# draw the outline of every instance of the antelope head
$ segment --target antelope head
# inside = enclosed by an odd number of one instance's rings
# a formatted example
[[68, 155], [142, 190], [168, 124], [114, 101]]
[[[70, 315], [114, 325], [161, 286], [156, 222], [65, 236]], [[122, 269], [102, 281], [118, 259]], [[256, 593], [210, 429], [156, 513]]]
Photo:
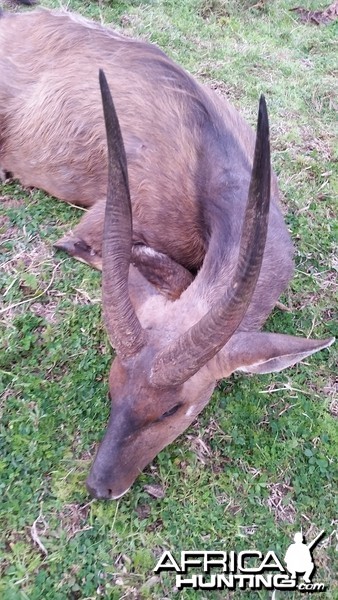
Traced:
[[116, 499], [122, 496], [149, 462], [190, 425], [209, 400], [217, 381], [237, 370], [252, 373], [263, 373], [279, 371], [330, 345], [334, 340], [311, 340], [250, 330], [241, 330], [241, 323], [248, 310], [257, 282], [264, 253], [267, 232], [270, 197], [270, 158], [268, 116], [264, 96], [260, 100], [254, 160], [246, 209], [236, 255], [236, 262], [227, 269], [222, 264], [215, 270], [210, 268], [214, 261], [213, 251], [216, 245], [221, 256], [222, 238], [210, 245], [202, 267], [196, 278], [177, 300], [172, 301], [159, 294], [141, 274], [131, 266], [132, 220], [126, 157], [117, 117], [105, 76], [101, 70], [100, 82], [107, 136], [109, 161], [108, 187], [104, 229], [102, 282], [103, 316], [109, 339], [116, 352], [109, 376], [109, 393], [112, 405], [108, 427], [97, 453], [87, 481], [88, 490], [95, 498]]

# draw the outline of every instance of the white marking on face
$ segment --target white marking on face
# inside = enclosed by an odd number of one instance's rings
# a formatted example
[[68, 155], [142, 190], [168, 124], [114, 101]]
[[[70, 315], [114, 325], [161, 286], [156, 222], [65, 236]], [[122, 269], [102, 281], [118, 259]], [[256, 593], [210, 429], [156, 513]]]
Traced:
[[150, 247], [148, 246], [141, 246], [139, 252], [144, 254], [150, 257], [154, 257], [163, 256], [162, 254], [156, 251]]
[[130, 487], [128, 488], [123, 492], [119, 495], [115, 496], [111, 496], [110, 499], [115, 500], [116, 500], [122, 497], [123, 496], [129, 491]]
[[185, 414], [185, 415], [189, 417], [190, 416], [194, 413], [195, 409], [195, 406], [193, 405], [191, 406], [190, 406]]

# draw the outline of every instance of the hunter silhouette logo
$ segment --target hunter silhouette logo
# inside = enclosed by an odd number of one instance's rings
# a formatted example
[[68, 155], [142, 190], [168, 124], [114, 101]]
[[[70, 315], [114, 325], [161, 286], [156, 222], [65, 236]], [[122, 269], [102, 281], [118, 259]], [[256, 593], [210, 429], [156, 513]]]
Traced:
[[321, 531], [311, 543], [307, 545], [303, 542], [303, 536], [302, 532], [297, 532], [294, 536], [294, 543], [290, 545], [286, 552], [285, 559], [286, 566], [293, 579], [297, 579], [297, 574], [303, 574], [304, 583], [311, 584], [311, 578], [313, 575], [315, 567], [312, 557], [311, 551], [318, 543], [323, 536], [325, 532]]
[[[184, 588], [191, 588], [197, 590], [213, 590], [217, 589], [238, 590], [298, 590], [302, 592], [323, 592], [326, 588], [325, 584], [320, 582], [312, 583], [312, 579], [315, 569], [315, 564], [312, 557], [312, 552], [326, 532], [322, 531], [308, 544], [304, 543], [302, 531], [294, 534], [294, 542], [287, 548], [284, 561], [271, 549], [264, 553], [255, 549], [248, 549], [237, 552], [232, 550], [215, 551], [211, 550], [205, 551], [201, 550], [181, 551], [180, 556], [176, 557], [169, 551], [165, 551], [158, 561], [154, 569], [155, 574], [171, 571], [176, 573], [176, 587], [179, 591]], [[304, 577], [299, 580], [300, 574]]]

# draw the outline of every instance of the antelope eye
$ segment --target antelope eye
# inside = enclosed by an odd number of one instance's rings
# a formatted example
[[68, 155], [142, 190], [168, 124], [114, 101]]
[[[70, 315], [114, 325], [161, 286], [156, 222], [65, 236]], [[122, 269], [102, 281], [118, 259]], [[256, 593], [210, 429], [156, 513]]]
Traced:
[[180, 408], [181, 404], [177, 404], [170, 409], [164, 413], [162, 415], [159, 420], [161, 420], [173, 415], [174, 414], [176, 413], [179, 408]]

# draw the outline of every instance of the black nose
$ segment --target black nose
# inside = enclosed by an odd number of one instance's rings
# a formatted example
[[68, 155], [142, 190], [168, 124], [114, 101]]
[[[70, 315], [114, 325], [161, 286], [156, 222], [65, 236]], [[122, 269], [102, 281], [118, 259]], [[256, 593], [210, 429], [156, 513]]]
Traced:
[[102, 483], [103, 484], [92, 482], [88, 479], [86, 483], [86, 486], [89, 493], [92, 497], [97, 499], [104, 500], [108, 500], [112, 498], [112, 490], [110, 489]]
[[97, 498], [97, 500], [110, 500], [112, 496], [112, 491], [104, 478], [98, 477], [93, 474], [94, 473], [89, 473], [86, 483], [87, 489], [90, 494], [93, 498]]
[[89, 493], [92, 497], [97, 499], [104, 500], [115, 500], [120, 498], [129, 490], [130, 486], [126, 487], [121, 487], [121, 484], [112, 486], [105, 478], [101, 478], [91, 472], [88, 477], [86, 482], [86, 486]]

